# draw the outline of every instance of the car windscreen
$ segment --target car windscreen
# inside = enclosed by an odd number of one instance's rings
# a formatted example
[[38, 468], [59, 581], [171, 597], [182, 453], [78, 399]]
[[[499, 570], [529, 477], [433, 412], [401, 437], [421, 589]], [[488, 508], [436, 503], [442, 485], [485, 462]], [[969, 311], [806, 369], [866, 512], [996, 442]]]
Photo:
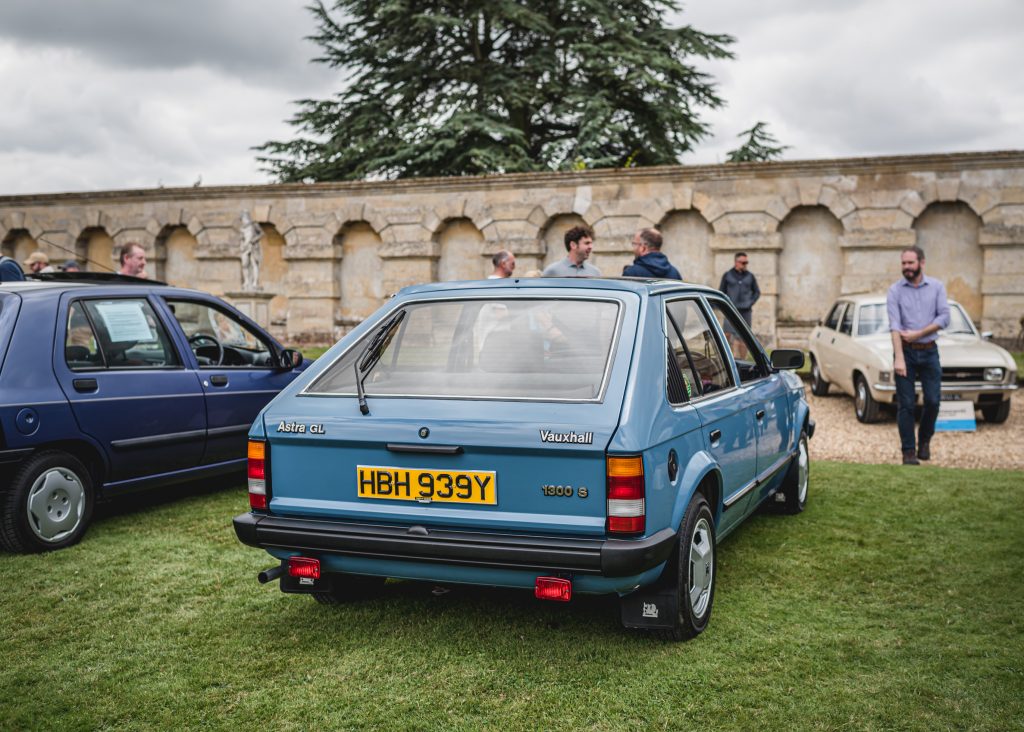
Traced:
[[[889, 332], [889, 325], [886, 304], [881, 303], [861, 305], [857, 329], [857, 336], [863, 336]], [[975, 334], [972, 324], [960, 306], [956, 304], [950, 304], [950, 323], [944, 332], [948, 333]]]
[[[618, 329], [620, 306], [614, 301], [564, 298], [518, 299], [462, 299], [413, 303], [402, 308], [404, 315], [377, 362], [363, 374], [365, 395], [488, 399], [593, 401], [601, 398]], [[356, 361], [365, 366], [364, 352], [375, 336], [382, 337], [378, 328], [368, 333], [307, 388], [305, 394], [356, 395]]]
[[970, 320], [959, 305], [950, 304], [950, 321], [949, 325], [944, 332], [948, 334], [962, 334], [975, 335], [975, 331]]

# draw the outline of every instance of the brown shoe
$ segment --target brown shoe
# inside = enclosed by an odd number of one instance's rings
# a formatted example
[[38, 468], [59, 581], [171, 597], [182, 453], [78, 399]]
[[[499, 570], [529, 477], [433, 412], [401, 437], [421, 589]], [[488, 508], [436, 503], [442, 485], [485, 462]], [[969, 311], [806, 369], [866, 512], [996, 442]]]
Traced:
[[918, 465], [920, 464], [914, 450], [904, 450], [903, 453], [902, 464], [907, 465]]
[[917, 458], [922, 461], [926, 461], [930, 460], [930, 445], [929, 441], [922, 441], [919, 445], [917, 451]]

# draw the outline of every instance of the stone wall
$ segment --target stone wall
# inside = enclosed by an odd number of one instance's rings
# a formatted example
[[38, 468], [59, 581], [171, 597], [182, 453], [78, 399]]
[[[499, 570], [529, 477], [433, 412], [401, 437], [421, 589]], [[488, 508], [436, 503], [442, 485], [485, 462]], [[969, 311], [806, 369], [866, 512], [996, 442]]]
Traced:
[[992, 153], [619, 170], [354, 183], [192, 188], [0, 197], [0, 236], [3, 252], [21, 259], [38, 247], [60, 262], [74, 255], [92, 269], [113, 268], [121, 246], [134, 240], [146, 247], [152, 276], [223, 295], [240, 291], [240, 214], [247, 209], [264, 230], [261, 285], [268, 294], [265, 318], [273, 331], [289, 343], [334, 341], [402, 286], [429, 281], [485, 277], [492, 252], [504, 247], [516, 253], [519, 274], [563, 258], [562, 234], [571, 226], [585, 222], [597, 232], [592, 261], [607, 274], [617, 274], [632, 259], [629, 240], [639, 226], [659, 226], [665, 235], [664, 251], [689, 281], [715, 285], [738, 251], [746, 251], [764, 295], [755, 309], [755, 329], [768, 343], [798, 343], [837, 294], [883, 290], [899, 276], [899, 249], [918, 243], [926, 249], [928, 273], [941, 278], [981, 326], [1001, 337], [1015, 337], [1024, 311], [1024, 152]]

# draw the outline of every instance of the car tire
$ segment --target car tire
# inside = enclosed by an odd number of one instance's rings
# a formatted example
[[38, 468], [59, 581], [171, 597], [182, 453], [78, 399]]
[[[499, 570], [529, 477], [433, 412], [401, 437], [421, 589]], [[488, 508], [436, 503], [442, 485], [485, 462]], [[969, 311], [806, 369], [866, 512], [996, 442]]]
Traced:
[[716, 560], [717, 554], [714, 521], [709, 505], [702, 494], [698, 493], [693, 496], [683, 518], [679, 536], [678, 548], [673, 557], [675, 576], [678, 609], [671, 629], [662, 632], [671, 640], [680, 641], [692, 638], [704, 631], [711, 616], [717, 570]]
[[1011, 408], [1011, 399], [1005, 399], [997, 405], [981, 407], [982, 416], [986, 422], [996, 424], [1002, 424], [1008, 419]]
[[802, 430], [799, 437], [797, 453], [795, 458], [791, 462], [779, 490], [773, 495], [771, 506], [778, 513], [793, 515], [800, 513], [805, 509], [808, 494], [809, 474], [809, 464], [808, 437], [806, 432]]
[[879, 417], [879, 404], [873, 397], [864, 376], [858, 373], [855, 378], [854, 386], [855, 392], [854, 398], [855, 402], [855, 412], [858, 420], [863, 423], [873, 423], [877, 421]]
[[14, 477], [0, 495], [0, 546], [10, 552], [21, 553], [41, 552], [59, 549], [75, 544], [82, 538], [91, 519], [95, 500], [92, 478], [80, 460], [63, 451], [49, 450], [31, 456], [17, 471]]
[[345, 575], [333, 575], [332, 589], [328, 591], [313, 593], [313, 598], [319, 603], [325, 605], [338, 605], [373, 596], [383, 587], [386, 581], [385, 577], [361, 575]]
[[829, 382], [825, 381], [821, 373], [819, 365], [815, 357], [811, 354], [811, 392], [816, 396], [826, 396], [829, 391]]

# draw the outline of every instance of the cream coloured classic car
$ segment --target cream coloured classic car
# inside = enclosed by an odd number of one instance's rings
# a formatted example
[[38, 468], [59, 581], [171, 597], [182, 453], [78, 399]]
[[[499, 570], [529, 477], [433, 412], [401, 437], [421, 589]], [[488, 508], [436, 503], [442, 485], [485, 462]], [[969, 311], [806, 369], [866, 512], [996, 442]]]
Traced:
[[[876, 421], [882, 405], [894, 405], [896, 400], [892, 345], [884, 295], [861, 294], [840, 297], [832, 306], [828, 314], [812, 331], [809, 338], [811, 364], [812, 392], [819, 397], [827, 394], [831, 383], [854, 398], [856, 415], [861, 422]], [[950, 299], [950, 326], [940, 333], [938, 343], [942, 373], [941, 399], [971, 401], [987, 422], [1003, 423], [1009, 415], [1012, 392], [1018, 388], [1015, 362], [1006, 350], [987, 340], [987, 334], [980, 334], [961, 306]], [[921, 400], [921, 386], [917, 384], [918, 404]]]

